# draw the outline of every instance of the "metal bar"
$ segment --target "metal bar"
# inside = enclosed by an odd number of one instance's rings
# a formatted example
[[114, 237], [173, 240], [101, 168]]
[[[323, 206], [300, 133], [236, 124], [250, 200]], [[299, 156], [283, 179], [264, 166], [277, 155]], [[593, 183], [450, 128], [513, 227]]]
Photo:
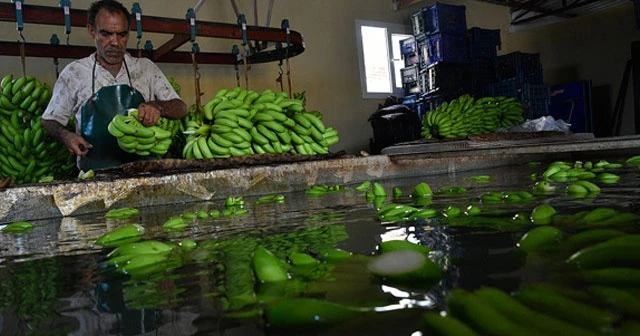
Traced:
[[[178, 19], [148, 16], [142, 16], [142, 23], [145, 28], [145, 32], [152, 33], [179, 34], [190, 34], [190, 28], [188, 23], [183, 19]], [[59, 12], [59, 8], [54, 7], [27, 5], [23, 5], [23, 17], [25, 23], [55, 25], [64, 25], [64, 18]], [[235, 24], [214, 22], [198, 21], [197, 36], [217, 38], [236, 39], [242, 39], [241, 29]], [[284, 32], [278, 28], [247, 26], [248, 39], [275, 42], [285, 42]], [[87, 10], [71, 9], [70, 12], [71, 26], [76, 27], [86, 27], [87, 15]], [[10, 3], [0, 3], [0, 21], [9, 22], [15, 22], [16, 18], [15, 9]], [[298, 33], [292, 30], [291, 33], [291, 43], [302, 43], [302, 36]], [[133, 19], [130, 26], [132, 30], [137, 28]]]
[[[532, 11], [531, 8], [539, 8], [535, 5], [545, 0], [533, 0], [523, 3], [523, 6], [529, 7], [527, 8], [529, 9], [521, 9], [517, 11], [519, 12], [514, 19], [513, 17], [512, 20], [517, 20], [526, 15]], [[540, 7], [538, 7], [542, 9], [544, 8]]]
[[510, 21], [512, 25], [524, 24], [524, 23], [536, 20], [548, 16], [566, 12], [566, 11], [584, 6], [593, 3], [604, 0], [587, 0], [582, 2], [578, 1], [574, 2], [566, 7], [553, 10], [537, 15], [518, 20], [514, 21]]
[[169, 40], [159, 47], [153, 52], [153, 56], [150, 58], [154, 61], [180, 47], [190, 40], [190, 35], [184, 35], [176, 34]]
[[626, 64], [622, 79], [618, 93], [614, 106], [612, 119], [613, 119], [612, 131], [612, 135], [616, 136], [620, 134], [621, 121], [623, 116], [624, 106], [631, 68], [632, 64], [630, 59]]
[[[53, 57], [71, 59], [76, 59], [88, 56], [95, 51], [95, 47], [91, 46], [75, 46], [57, 45], [34, 43], [27, 43], [25, 46], [25, 53], [27, 57], [42, 57], [49, 58]], [[198, 62], [201, 64], [227, 64], [232, 65], [237, 61], [231, 53], [202, 52], [198, 54]], [[247, 58], [248, 64], [265, 63], [280, 60], [285, 57], [285, 48], [279, 51], [270, 51], [252, 55]], [[155, 62], [162, 63], [177, 63], [192, 64], [191, 52], [184, 52], [174, 51], [154, 59]], [[20, 56], [19, 46], [19, 42], [10, 42], [0, 41], [0, 54], [7, 56]], [[301, 54], [304, 50], [301, 45], [292, 45], [289, 55], [291, 57]], [[136, 55], [136, 49], [128, 49], [129, 54]]]
[[[524, 10], [537, 12], [541, 13], [550, 11], [547, 9], [536, 6], [530, 6], [522, 3], [515, 0], [477, 0], [479, 1], [493, 4], [503, 6], [509, 7], [516, 10]], [[571, 18], [576, 16], [572, 15], [560, 12], [561, 13], [556, 13], [551, 15], [566, 18]]]
[[239, 14], [240, 15], [237, 5], [235, 1], [236, 0], [230, 0], [231, 3], [235, 13], [236, 18]]

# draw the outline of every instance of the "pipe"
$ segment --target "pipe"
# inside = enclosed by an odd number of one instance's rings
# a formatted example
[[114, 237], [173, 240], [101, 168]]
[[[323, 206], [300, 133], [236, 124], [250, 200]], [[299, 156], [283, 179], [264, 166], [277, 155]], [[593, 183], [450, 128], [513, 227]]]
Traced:
[[196, 12], [196, 13], [206, 0], [198, 0], [198, 1], [194, 7], [194, 12]]

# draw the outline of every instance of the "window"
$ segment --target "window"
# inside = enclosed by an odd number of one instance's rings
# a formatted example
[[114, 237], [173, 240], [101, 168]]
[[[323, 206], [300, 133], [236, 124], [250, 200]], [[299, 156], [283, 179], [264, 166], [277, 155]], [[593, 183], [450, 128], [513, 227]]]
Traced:
[[403, 96], [402, 80], [400, 70], [404, 67], [399, 42], [404, 39], [411, 37], [409, 33], [410, 27], [404, 25], [379, 22], [356, 20], [356, 33], [359, 56], [360, 73], [363, 98], [385, 98], [391, 95]]

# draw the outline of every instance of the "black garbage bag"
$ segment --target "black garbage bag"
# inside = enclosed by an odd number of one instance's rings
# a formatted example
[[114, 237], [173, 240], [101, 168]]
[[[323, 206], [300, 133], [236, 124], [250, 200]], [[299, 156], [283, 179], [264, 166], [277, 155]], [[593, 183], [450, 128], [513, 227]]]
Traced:
[[380, 154], [383, 148], [399, 143], [416, 140], [420, 138], [421, 128], [421, 123], [417, 114], [406, 106], [401, 104], [381, 108], [371, 115], [368, 120], [371, 124], [373, 131], [373, 139], [370, 140], [370, 150], [371, 154]]

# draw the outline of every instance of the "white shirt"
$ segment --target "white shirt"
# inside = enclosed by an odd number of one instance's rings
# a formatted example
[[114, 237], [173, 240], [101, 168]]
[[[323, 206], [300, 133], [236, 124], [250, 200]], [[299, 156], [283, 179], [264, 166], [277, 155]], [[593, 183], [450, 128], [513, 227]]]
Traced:
[[[78, 133], [81, 124], [80, 109], [85, 102], [93, 95], [91, 81], [96, 54], [95, 52], [88, 57], [76, 60], [66, 66], [62, 71], [54, 86], [52, 98], [42, 116], [46, 120], [54, 120], [66, 126], [71, 116], [75, 114], [76, 118], [76, 129]], [[134, 88], [140, 92], [146, 101], [156, 100], [163, 101], [180, 98], [159, 68], [150, 60], [146, 58], [135, 58], [126, 53], [125, 59]], [[124, 63], [116, 77], [98, 63], [95, 68], [95, 92], [103, 87], [124, 84], [129, 85], [129, 79]]]

